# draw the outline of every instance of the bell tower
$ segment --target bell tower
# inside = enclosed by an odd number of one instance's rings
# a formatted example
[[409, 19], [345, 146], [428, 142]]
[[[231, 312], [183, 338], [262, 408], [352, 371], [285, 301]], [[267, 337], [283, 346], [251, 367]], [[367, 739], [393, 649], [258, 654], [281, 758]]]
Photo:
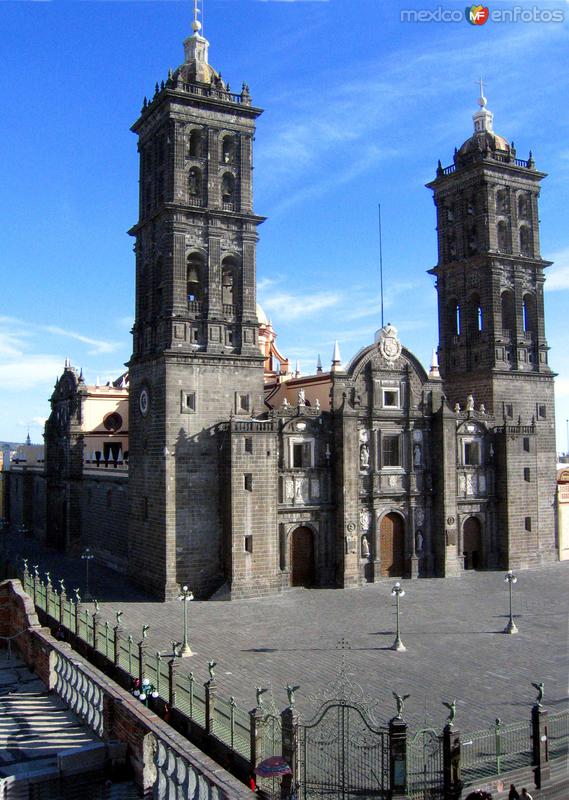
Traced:
[[158, 85], [150, 102], [145, 98], [140, 117], [131, 128], [137, 135], [140, 158], [139, 220], [129, 233], [135, 238], [136, 268], [136, 306], [130, 374], [129, 557], [133, 576], [161, 597], [173, 597], [181, 581], [189, 584], [194, 592], [205, 595], [223, 582], [223, 542], [219, 487], [221, 426], [233, 415], [249, 415], [263, 407], [263, 360], [259, 349], [255, 280], [256, 227], [264, 220], [253, 212], [252, 181], [252, 148], [256, 118], [263, 112], [254, 106], [246, 83], [237, 95], [208, 62], [208, 44], [194, 8], [193, 34], [184, 41], [184, 63]]
[[527, 160], [517, 158], [514, 145], [493, 131], [493, 118], [480, 82], [479, 110], [473, 115], [474, 132], [454, 154], [453, 163], [444, 169], [439, 161], [435, 180], [430, 183], [437, 212], [438, 264], [428, 272], [435, 276], [438, 299], [439, 341], [438, 356], [446, 397], [452, 407], [459, 403], [462, 409], [469, 394], [496, 420], [496, 441], [497, 491], [501, 496], [500, 524], [506, 540], [500, 547], [509, 566], [523, 565], [533, 552], [549, 553], [554, 544], [555, 440], [553, 373], [549, 365], [544, 319], [544, 271], [550, 264], [540, 254], [538, 202], [541, 180], [547, 175], [537, 170], [531, 152]]

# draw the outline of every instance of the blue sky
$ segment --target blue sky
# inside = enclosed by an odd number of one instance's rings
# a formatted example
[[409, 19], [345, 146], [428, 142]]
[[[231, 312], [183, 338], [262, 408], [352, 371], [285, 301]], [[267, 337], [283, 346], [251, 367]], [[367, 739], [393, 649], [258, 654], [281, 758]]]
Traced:
[[[379, 324], [377, 204], [382, 203], [386, 318], [398, 327], [402, 341], [427, 365], [437, 338], [436, 301], [432, 278], [424, 272], [436, 262], [435, 215], [431, 195], [423, 185], [433, 178], [438, 159], [449, 165], [454, 148], [471, 135], [479, 74], [485, 78], [496, 131], [515, 143], [520, 158], [533, 151], [537, 167], [551, 175], [544, 181], [540, 207], [542, 256], [555, 261], [546, 284], [546, 329], [557, 379], [558, 444], [565, 451], [569, 413], [569, 350], [566, 345], [569, 292], [569, 137], [568, 2], [491, 4], [491, 11], [514, 7], [563, 10], [565, 22], [468, 23], [404, 23], [402, 9], [464, 9], [464, 3], [317, 0], [304, 2], [260, 0], [206, 0], [204, 32], [210, 42], [210, 61], [236, 91], [247, 80], [255, 104], [264, 108], [255, 140], [255, 210], [266, 217], [258, 250], [259, 299], [277, 330], [279, 349], [306, 373], [313, 371], [318, 352], [326, 366], [337, 338], [345, 361], [371, 340]], [[84, 370], [88, 382], [118, 376], [130, 355], [134, 281], [133, 242], [125, 231], [137, 220], [137, 138], [129, 131], [145, 95], [183, 60], [182, 41], [190, 31], [191, 2], [0, 2], [3, 127], [0, 148], [3, 171], [0, 185], [2, 302], [0, 308], [0, 439], [23, 440], [29, 424], [33, 441], [40, 441], [50, 393], [66, 357]]]

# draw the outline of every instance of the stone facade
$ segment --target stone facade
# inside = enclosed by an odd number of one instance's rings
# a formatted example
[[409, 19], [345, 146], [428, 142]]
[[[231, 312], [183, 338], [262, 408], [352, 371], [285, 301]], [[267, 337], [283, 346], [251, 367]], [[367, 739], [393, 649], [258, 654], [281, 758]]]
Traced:
[[[247, 85], [235, 95], [208, 64], [208, 43], [197, 32], [185, 42], [186, 60], [145, 104], [133, 130], [140, 139], [140, 216], [131, 231], [136, 243], [136, 316], [130, 365], [128, 473], [85, 470], [85, 447], [80, 421], [84, 385], [70, 368], [57, 384], [46, 429], [47, 537], [60, 546], [89, 543], [100, 557], [128, 569], [134, 578], [161, 598], [172, 598], [184, 582], [199, 596], [209, 596], [224, 586], [235, 597], [265, 594], [298, 585], [356, 586], [388, 577], [460, 576], [465, 569], [527, 568], [557, 558], [553, 374], [549, 366], [543, 307], [544, 262], [539, 251], [538, 200], [541, 173], [492, 130], [492, 116], [481, 97], [473, 134], [431, 183], [437, 214], [439, 262], [432, 269], [438, 294], [439, 348], [429, 374], [399, 340], [395, 327], [389, 324], [343, 369], [337, 349], [331, 370], [302, 379], [285, 374], [287, 361], [276, 351], [271, 323], [262, 318], [260, 343], [255, 292], [256, 227], [264, 220], [252, 211], [252, 143], [259, 110], [253, 106]], [[20, 498], [29, 490], [22, 475]], [[270, 369], [273, 355], [280, 369]]]

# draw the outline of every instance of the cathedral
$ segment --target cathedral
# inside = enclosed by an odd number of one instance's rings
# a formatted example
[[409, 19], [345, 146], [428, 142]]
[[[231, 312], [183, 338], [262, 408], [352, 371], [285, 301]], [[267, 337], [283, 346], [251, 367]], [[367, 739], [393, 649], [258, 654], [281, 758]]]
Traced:
[[136, 255], [136, 306], [129, 374], [96, 393], [69, 363], [55, 387], [45, 434], [45, 465], [9, 473], [10, 516], [59, 548], [75, 552], [88, 545], [99, 559], [125, 572], [162, 600], [173, 598], [185, 583], [200, 597], [246, 597], [273, 593], [295, 586], [356, 586], [390, 577], [456, 577], [471, 569], [525, 569], [557, 559], [555, 439], [553, 380], [545, 334], [543, 292], [545, 261], [540, 256], [538, 200], [543, 173], [493, 129], [493, 116], [481, 91], [472, 134], [455, 152], [450, 166], [438, 165], [430, 184], [437, 217], [438, 263], [430, 269], [438, 296], [439, 343], [428, 372], [399, 339], [395, 325], [385, 324], [369, 344], [344, 365], [337, 345], [329, 368], [310, 376], [295, 375], [276, 347], [274, 330], [256, 302], [256, 229], [265, 219], [253, 211], [253, 139], [259, 114], [247, 85], [234, 94], [209, 62], [208, 45], [195, 18], [192, 35], [184, 41], [184, 61], [144, 104], [134, 126], [140, 159], [139, 219], [131, 229]]

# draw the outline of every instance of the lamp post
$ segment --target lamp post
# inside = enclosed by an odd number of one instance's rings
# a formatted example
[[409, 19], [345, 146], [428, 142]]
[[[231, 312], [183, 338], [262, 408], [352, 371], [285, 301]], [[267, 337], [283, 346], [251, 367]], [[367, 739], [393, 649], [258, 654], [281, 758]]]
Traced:
[[179, 601], [183, 602], [184, 614], [184, 635], [182, 648], [180, 652], [180, 657], [185, 657], [192, 656], [193, 654], [189, 645], [188, 638], [188, 619], [187, 610], [189, 602], [194, 599], [193, 593], [189, 589], [187, 585], [183, 585], [178, 596]]
[[393, 587], [391, 593], [396, 599], [396, 637], [392, 646], [391, 649], [401, 652], [406, 651], [406, 648], [403, 643], [400, 636], [400, 598], [405, 596], [405, 591], [398, 580]]
[[86, 574], [86, 578], [85, 599], [88, 600], [92, 599], [90, 594], [89, 587], [89, 563], [94, 557], [90, 550], [87, 546], [81, 556], [81, 559], [85, 561]]
[[504, 580], [508, 583], [509, 593], [509, 621], [503, 633], [512, 634], [518, 633], [518, 629], [513, 619], [512, 608], [512, 587], [517, 581], [517, 576], [510, 569], [506, 574]]

